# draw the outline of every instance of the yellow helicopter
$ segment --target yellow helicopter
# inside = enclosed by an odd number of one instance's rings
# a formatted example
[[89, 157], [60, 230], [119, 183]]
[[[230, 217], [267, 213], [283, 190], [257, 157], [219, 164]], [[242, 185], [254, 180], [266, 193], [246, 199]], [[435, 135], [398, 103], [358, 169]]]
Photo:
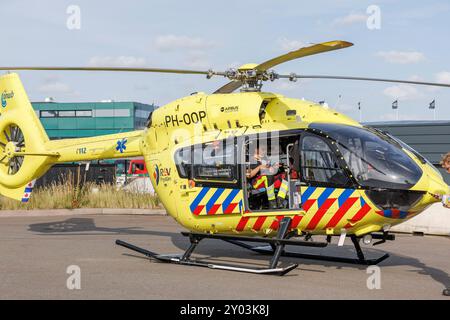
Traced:
[[[361, 238], [366, 244], [378, 238], [378, 244], [395, 238], [389, 232], [390, 228], [415, 216], [450, 191], [439, 172], [415, 150], [388, 134], [362, 125], [325, 105], [261, 91], [263, 82], [284, 79], [294, 80], [308, 78], [377, 81], [449, 87], [448, 84], [359, 77], [316, 75], [279, 74], [271, 70], [274, 66], [298, 58], [348, 47], [353, 44], [345, 41], [332, 41], [301, 48], [259, 64], [248, 64], [224, 72], [149, 68], [43, 67], [1, 67], [0, 70], [46, 70], [150, 72], [205, 75], [208, 79], [214, 76], [222, 76], [232, 80], [212, 94], [195, 93], [169, 103], [155, 110], [149, 117], [146, 130], [77, 139], [50, 140], [33, 109], [17, 74], [9, 73], [0, 77], [1, 104], [0, 111], [0, 194], [27, 203], [33, 189], [34, 181], [56, 163], [143, 156], [155, 190], [169, 215], [189, 231], [182, 234], [189, 237], [191, 244], [183, 255], [161, 255], [117, 239], [117, 244], [163, 262], [253, 273], [282, 275], [296, 268], [297, 264], [279, 267], [280, 256], [286, 256], [375, 265], [387, 258], [387, 254], [372, 260], [366, 259], [360, 247]], [[219, 239], [271, 257], [268, 268], [257, 268], [216, 264], [193, 259], [191, 255], [199, 242], [206, 238]], [[334, 236], [339, 237], [338, 245], [342, 245], [348, 235], [355, 246], [357, 258], [318, 256], [285, 250], [285, 246], [326, 247]], [[326, 242], [311, 241], [312, 235], [326, 235]], [[232, 92], [241, 87], [239, 94]]]

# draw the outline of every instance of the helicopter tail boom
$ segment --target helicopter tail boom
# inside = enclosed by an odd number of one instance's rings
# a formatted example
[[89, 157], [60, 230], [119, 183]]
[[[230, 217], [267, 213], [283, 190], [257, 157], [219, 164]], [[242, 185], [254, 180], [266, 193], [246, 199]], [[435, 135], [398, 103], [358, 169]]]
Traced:
[[142, 155], [140, 144], [143, 131], [138, 131], [79, 139], [50, 140], [38, 117], [33, 109], [18, 75], [13, 73], [0, 76], [0, 92], [1, 96], [0, 117], [0, 194], [16, 200], [28, 201], [32, 182], [40, 177], [55, 163], [129, 157], [133, 157]]

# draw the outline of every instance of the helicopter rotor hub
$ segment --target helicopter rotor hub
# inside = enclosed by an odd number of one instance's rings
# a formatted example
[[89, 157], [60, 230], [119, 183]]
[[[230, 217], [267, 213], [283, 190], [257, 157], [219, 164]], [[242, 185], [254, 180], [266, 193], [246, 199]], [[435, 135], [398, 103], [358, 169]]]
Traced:
[[241, 81], [242, 85], [241, 91], [246, 92], [256, 92], [260, 91], [264, 81], [274, 81], [280, 77], [276, 72], [272, 70], [266, 71], [261, 71], [254, 69], [229, 69], [222, 74], [231, 81]]

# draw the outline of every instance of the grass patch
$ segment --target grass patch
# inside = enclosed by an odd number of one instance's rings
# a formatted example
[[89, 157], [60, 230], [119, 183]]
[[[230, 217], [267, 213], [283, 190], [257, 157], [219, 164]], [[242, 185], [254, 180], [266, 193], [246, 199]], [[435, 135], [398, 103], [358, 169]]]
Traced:
[[57, 182], [45, 187], [35, 188], [28, 203], [25, 204], [15, 200], [0, 196], [0, 210], [23, 210], [46, 209], [65, 209], [88, 208], [115, 208], [138, 209], [147, 209], [162, 208], [159, 200], [156, 194], [152, 195], [146, 193], [142, 193], [117, 189], [115, 185], [106, 184], [98, 185], [94, 183], [77, 183], [80, 179], [71, 175], [64, 176]]

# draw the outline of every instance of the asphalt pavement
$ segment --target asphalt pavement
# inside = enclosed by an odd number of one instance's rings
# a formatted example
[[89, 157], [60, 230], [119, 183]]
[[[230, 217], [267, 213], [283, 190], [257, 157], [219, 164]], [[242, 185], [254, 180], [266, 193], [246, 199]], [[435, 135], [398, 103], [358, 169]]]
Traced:
[[[184, 230], [169, 216], [126, 215], [77, 215], [71, 216], [40, 216], [0, 217], [0, 299], [227, 299], [450, 299], [442, 295], [443, 287], [450, 287], [450, 237], [397, 235], [397, 240], [376, 247], [362, 246], [370, 258], [387, 252], [392, 256], [378, 265], [380, 269], [369, 269], [365, 266], [282, 257], [283, 264], [298, 263], [299, 267], [285, 276], [267, 276], [168, 264], [152, 261], [139, 254], [115, 245], [115, 239], [121, 239], [160, 253], [182, 253], [189, 241], [179, 233]], [[205, 240], [199, 245], [195, 257], [218, 263], [250, 263], [259, 267], [267, 266], [268, 258], [218, 240]], [[334, 244], [324, 249], [307, 249], [312, 253], [348, 256], [354, 254], [351, 242], [348, 238], [344, 247], [338, 247]]]

